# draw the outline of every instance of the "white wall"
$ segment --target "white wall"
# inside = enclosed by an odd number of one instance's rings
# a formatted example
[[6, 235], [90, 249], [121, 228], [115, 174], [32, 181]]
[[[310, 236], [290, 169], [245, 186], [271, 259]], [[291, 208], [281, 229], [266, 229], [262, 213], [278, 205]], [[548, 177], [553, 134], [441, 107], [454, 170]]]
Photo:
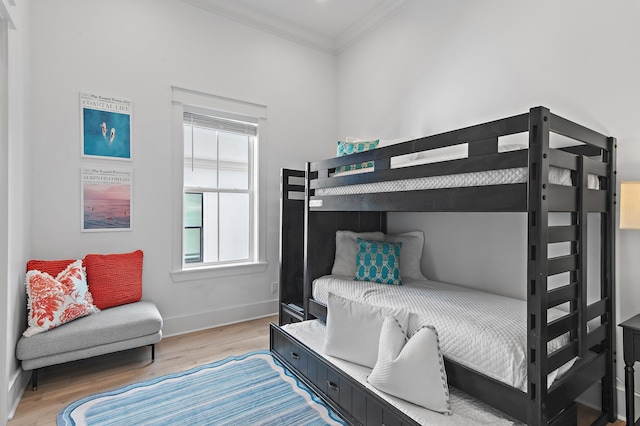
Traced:
[[[123, 252], [141, 248], [144, 252], [143, 298], [156, 302], [165, 321], [164, 334], [176, 334], [277, 312], [277, 294], [271, 293], [271, 282], [278, 281], [279, 173], [281, 167], [303, 167], [305, 160], [327, 156], [322, 142], [335, 139], [335, 57], [238, 23], [178, 0], [60, 0], [55, 2], [40, 0], [33, 2], [32, 26], [33, 102], [31, 118], [33, 137], [33, 154], [30, 168], [33, 174], [33, 243], [32, 258], [80, 258], [89, 252], [98, 253]], [[181, 199], [171, 195], [172, 145], [172, 100], [171, 85], [267, 106], [269, 145], [267, 156], [267, 270], [263, 273], [177, 283], [170, 278], [172, 243], [172, 199]], [[133, 103], [133, 223], [131, 232], [80, 233], [80, 166], [99, 163], [81, 158], [79, 135], [79, 95], [80, 91], [131, 99]], [[102, 160], [101, 165], [122, 166], [121, 162]]]
[[[541, 105], [548, 107], [554, 112], [618, 139], [618, 175], [621, 180], [640, 180], [640, 51], [636, 46], [640, 31], [636, 21], [640, 13], [640, 3], [629, 1], [603, 2], [595, 0], [539, 1], [534, 4], [504, 0], [473, 1], [455, 0], [446, 2], [415, 1], [338, 57], [338, 128], [340, 137], [351, 136], [392, 138], [433, 134], [525, 112], [531, 107]], [[407, 230], [412, 227], [426, 228], [426, 253], [423, 268], [428, 277], [471, 285], [490, 286], [491, 291], [513, 295], [522, 294], [526, 227], [525, 217], [511, 214], [433, 214], [426, 215], [400, 214], [390, 217], [390, 230]], [[640, 232], [620, 230], [618, 258], [618, 322], [640, 312]], [[618, 342], [618, 377], [622, 378], [621, 333]], [[483, 263], [488, 257], [505, 259], [497, 265], [489, 261], [490, 268]], [[624, 413], [624, 401], [620, 400], [619, 411]]]
[[0, 181], [0, 204], [2, 208], [0, 215], [0, 241], [4, 242], [0, 250], [0, 272], [2, 277], [3, 295], [0, 299], [0, 310], [3, 314], [0, 324], [4, 341], [2, 359], [0, 418], [1, 425], [14, 410], [26, 383], [18, 362], [15, 358], [15, 344], [24, 329], [25, 323], [25, 292], [23, 283], [25, 263], [30, 252], [30, 192], [31, 188], [29, 126], [27, 122], [29, 102], [29, 33], [28, 16], [29, 6], [23, 2], [16, 6], [2, 5], [10, 14], [11, 24], [6, 36], [6, 69], [3, 69], [2, 86], [2, 130], [0, 168], [3, 172]]

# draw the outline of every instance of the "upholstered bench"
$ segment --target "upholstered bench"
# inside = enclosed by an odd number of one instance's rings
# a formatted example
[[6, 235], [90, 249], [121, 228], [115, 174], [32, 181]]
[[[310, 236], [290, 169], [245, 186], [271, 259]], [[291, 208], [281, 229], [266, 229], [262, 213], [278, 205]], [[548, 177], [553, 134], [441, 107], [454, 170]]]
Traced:
[[151, 357], [153, 361], [155, 344], [161, 340], [163, 320], [156, 306], [149, 301], [140, 301], [102, 310], [98, 312], [75, 320], [45, 332], [28, 337], [21, 336], [16, 348], [16, 357], [22, 361], [23, 370], [32, 370], [32, 388], [37, 389], [37, 372], [39, 368], [148, 345], [151, 345]]
[[39, 368], [144, 346], [151, 346], [151, 360], [155, 358], [155, 344], [161, 340], [163, 320], [156, 306], [152, 302], [141, 300], [142, 290], [142, 250], [130, 253], [103, 255], [89, 254], [83, 260], [28, 261], [26, 280], [28, 315], [28, 327], [16, 345], [16, 356], [22, 363], [22, 368], [26, 371], [32, 370], [32, 388], [37, 389], [37, 373]]

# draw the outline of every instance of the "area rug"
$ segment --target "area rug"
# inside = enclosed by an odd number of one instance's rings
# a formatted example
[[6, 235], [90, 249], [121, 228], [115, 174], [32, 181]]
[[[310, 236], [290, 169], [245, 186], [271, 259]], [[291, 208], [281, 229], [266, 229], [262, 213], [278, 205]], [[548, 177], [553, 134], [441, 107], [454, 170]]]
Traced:
[[160, 377], [83, 398], [69, 405], [61, 411], [57, 418], [58, 425], [222, 425], [246, 426], [261, 425], [345, 425], [343, 421], [303, 384], [273, 358], [268, 351], [257, 351], [240, 356], [232, 357], [183, 372]]

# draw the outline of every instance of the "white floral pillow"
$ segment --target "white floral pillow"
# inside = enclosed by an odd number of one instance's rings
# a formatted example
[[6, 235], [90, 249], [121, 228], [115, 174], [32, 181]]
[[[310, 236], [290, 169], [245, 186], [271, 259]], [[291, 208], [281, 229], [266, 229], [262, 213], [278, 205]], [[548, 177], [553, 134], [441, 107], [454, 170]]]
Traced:
[[81, 260], [76, 260], [54, 278], [47, 273], [36, 270], [28, 271], [26, 275], [26, 289], [28, 297], [28, 329], [22, 334], [27, 337], [46, 331], [80, 317], [99, 311], [93, 304], [92, 296], [88, 289], [85, 272]]

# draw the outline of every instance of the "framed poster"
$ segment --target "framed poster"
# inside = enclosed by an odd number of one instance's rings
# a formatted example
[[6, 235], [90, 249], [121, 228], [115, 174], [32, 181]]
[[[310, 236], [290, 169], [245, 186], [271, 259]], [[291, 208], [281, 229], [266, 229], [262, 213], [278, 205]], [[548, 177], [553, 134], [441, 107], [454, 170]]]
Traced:
[[132, 160], [131, 151], [132, 146], [131, 133], [132, 104], [131, 100], [81, 93], [80, 98], [81, 115], [80, 119], [81, 125], [81, 155], [85, 157], [96, 157], [121, 160]]
[[131, 231], [132, 205], [132, 169], [120, 169], [93, 167], [81, 168], [81, 201], [82, 211], [81, 222], [81, 232], [116, 231]]

